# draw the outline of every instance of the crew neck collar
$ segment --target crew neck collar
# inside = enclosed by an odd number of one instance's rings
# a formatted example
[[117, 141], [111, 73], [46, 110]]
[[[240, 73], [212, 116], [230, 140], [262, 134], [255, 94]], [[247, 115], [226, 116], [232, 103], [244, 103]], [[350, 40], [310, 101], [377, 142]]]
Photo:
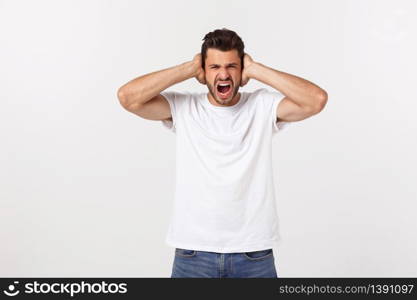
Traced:
[[244, 93], [240, 92], [237, 93], [241, 96], [239, 96], [239, 101], [233, 105], [231, 106], [217, 106], [211, 103], [208, 97], [209, 93], [203, 93], [203, 104], [211, 109], [218, 110], [236, 110], [243, 102]]

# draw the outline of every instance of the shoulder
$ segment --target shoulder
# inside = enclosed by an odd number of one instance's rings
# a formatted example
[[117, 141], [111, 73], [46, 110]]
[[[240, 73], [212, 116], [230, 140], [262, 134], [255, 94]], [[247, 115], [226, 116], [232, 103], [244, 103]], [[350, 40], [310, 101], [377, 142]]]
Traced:
[[251, 92], [248, 92], [249, 96], [249, 98], [256, 98], [263, 97], [263, 95], [267, 90], [264, 88], [260, 88], [258, 89], [257, 89]]
[[271, 91], [265, 88], [259, 88], [249, 94], [249, 98], [257, 102], [255, 103], [261, 104], [268, 109], [275, 105], [285, 97], [282, 93], [276, 90]]
[[160, 94], [166, 99], [169, 104], [171, 108], [171, 110], [180, 111], [186, 111], [190, 110], [192, 106], [196, 105], [197, 102], [201, 99], [202, 93], [191, 92], [187, 91], [162, 91]]
[[159, 93], [171, 104], [178, 106], [183, 105], [190, 102], [190, 100], [196, 99], [200, 96], [199, 93], [194, 93], [186, 91], [181, 91], [165, 90]]
[[169, 90], [165, 90], [159, 93], [163, 96], [168, 100], [176, 101], [180, 101], [187, 98], [188, 97], [190, 93], [185, 91], [177, 91]]
[[250, 93], [252, 97], [258, 97], [264, 99], [269, 99], [267, 100], [279, 98], [285, 95], [282, 94], [282, 93], [276, 90], [271, 90], [264, 88], [260, 88]]

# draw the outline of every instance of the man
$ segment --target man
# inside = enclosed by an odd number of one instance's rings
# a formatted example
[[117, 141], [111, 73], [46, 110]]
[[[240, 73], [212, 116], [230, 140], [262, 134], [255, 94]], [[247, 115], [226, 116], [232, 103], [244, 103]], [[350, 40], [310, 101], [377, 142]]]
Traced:
[[[295, 121], [300, 121], [320, 112], [327, 102], [327, 93], [315, 84], [301, 78], [273, 69], [253, 60], [249, 55], [244, 53], [244, 43], [234, 31], [223, 29], [207, 33], [200, 51], [192, 60], [173, 67], [141, 76], [123, 85], [118, 91], [118, 98], [125, 109], [143, 118], [151, 120], [161, 120], [164, 125], [177, 135], [176, 149], [177, 165], [175, 198], [172, 217], [166, 240], [167, 244], [176, 248], [171, 277], [277, 277], [272, 249], [279, 238], [272, 165], [272, 136]], [[199, 93], [164, 91], [171, 86], [193, 77], [208, 87], [208, 93]], [[255, 79], [274, 88], [273, 92], [264, 88], [251, 92], [238, 92], [251, 79]]]

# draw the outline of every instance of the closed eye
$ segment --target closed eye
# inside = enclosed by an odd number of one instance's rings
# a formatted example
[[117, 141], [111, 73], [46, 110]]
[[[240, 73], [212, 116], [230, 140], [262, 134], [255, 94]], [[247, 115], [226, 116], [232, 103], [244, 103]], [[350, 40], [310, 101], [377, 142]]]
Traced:
[[[226, 67], [230, 68], [235, 68], [238, 66], [234, 65], [230, 65]], [[219, 66], [210, 66], [210, 69], [215, 69], [219, 68]]]

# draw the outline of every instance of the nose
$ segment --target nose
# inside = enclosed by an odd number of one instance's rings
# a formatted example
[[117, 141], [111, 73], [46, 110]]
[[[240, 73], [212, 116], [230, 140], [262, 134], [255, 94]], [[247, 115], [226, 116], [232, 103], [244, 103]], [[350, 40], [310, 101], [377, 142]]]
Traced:
[[221, 69], [218, 74], [218, 80], [221, 81], [231, 80], [231, 78], [227, 70], [225, 69]]

